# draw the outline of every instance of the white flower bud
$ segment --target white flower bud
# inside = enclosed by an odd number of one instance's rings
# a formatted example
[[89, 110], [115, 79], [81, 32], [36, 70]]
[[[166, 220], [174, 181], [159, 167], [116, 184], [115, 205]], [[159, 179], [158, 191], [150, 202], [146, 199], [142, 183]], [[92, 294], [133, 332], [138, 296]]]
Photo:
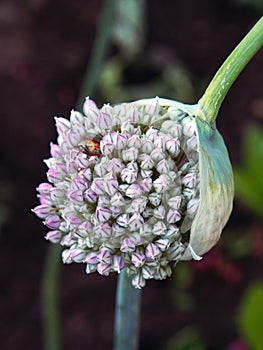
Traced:
[[138, 149], [134, 147], [128, 149], [122, 150], [122, 158], [124, 162], [136, 161], [135, 160], [137, 159], [138, 155]]

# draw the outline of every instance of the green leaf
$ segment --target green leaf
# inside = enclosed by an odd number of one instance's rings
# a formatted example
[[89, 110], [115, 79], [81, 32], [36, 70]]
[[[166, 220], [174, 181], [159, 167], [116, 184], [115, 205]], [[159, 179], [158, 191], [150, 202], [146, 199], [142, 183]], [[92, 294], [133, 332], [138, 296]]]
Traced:
[[243, 297], [239, 308], [238, 319], [238, 326], [240, 333], [251, 349], [256, 350], [261, 350], [263, 342], [263, 283], [261, 282], [250, 286], [245, 293]]
[[205, 350], [205, 347], [200, 334], [198, 330], [196, 328], [192, 327], [187, 327], [179, 332], [167, 341], [162, 350]]
[[234, 167], [234, 174], [236, 194], [254, 213], [261, 217], [263, 216], [263, 169], [262, 165], [263, 163], [263, 130], [260, 126], [255, 126], [247, 130], [244, 136], [242, 148], [242, 156], [243, 160], [242, 165]]

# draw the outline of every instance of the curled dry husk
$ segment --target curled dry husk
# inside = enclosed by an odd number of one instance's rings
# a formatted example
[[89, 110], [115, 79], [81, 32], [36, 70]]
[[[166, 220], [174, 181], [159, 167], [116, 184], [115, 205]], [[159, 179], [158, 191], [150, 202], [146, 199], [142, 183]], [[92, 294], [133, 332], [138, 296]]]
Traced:
[[[212, 248], [219, 240], [222, 230], [229, 218], [233, 206], [234, 188], [232, 168], [229, 158], [228, 152], [222, 137], [216, 128], [215, 124], [211, 125], [206, 121], [204, 116], [198, 116], [199, 105], [188, 105], [174, 101], [160, 98], [158, 101], [161, 106], [174, 106], [184, 111], [189, 115], [195, 117], [197, 131], [198, 135], [199, 157], [200, 185], [200, 200], [198, 210], [191, 226], [189, 244], [180, 260], [191, 260], [195, 255], [197, 259]], [[153, 103], [151, 99], [137, 101], [136, 103], [143, 104]]]

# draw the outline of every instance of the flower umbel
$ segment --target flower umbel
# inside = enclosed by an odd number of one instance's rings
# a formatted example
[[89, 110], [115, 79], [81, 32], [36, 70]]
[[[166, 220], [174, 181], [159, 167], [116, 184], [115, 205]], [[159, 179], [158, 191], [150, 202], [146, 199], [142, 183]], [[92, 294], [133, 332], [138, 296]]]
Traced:
[[[40, 204], [33, 210], [43, 221], [50, 230], [45, 238], [66, 247], [62, 254], [64, 263], [81, 262], [86, 263], [86, 273], [97, 271], [106, 276], [113, 271], [120, 272], [124, 267], [129, 275], [133, 275], [133, 285], [138, 288], [144, 287], [146, 279], [163, 279], [172, 274], [171, 267], [182, 259], [200, 259], [199, 254], [205, 253], [218, 239], [232, 205], [227, 207], [228, 214], [220, 207], [220, 199], [213, 204], [221, 209], [216, 218], [219, 228], [214, 229], [214, 216], [209, 214], [210, 222], [207, 232], [203, 221], [200, 236], [205, 241], [203, 247], [197, 238], [201, 223], [196, 223], [196, 216], [202, 221], [205, 209], [201, 201], [202, 193], [213, 200], [202, 185], [201, 170], [207, 173], [199, 150], [206, 150], [200, 142], [202, 135], [199, 131], [193, 107], [167, 100], [157, 98], [112, 106], [104, 105], [100, 110], [93, 101], [87, 98], [83, 107], [84, 114], [72, 110], [70, 119], [56, 118], [58, 137], [57, 144], [51, 144], [51, 158], [45, 161], [49, 169], [47, 173], [48, 183], [41, 183], [38, 188]], [[214, 236], [206, 239], [205, 235], [212, 232]], [[208, 171], [214, 171], [212, 160]], [[221, 223], [220, 215], [225, 216]], [[220, 191], [226, 192], [221, 185]]]

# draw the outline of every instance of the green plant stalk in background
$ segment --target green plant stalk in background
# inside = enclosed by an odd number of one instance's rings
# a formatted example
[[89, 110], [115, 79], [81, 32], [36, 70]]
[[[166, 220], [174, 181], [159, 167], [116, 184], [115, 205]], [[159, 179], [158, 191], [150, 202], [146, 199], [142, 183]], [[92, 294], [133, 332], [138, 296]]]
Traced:
[[45, 350], [57, 350], [61, 349], [61, 334], [59, 314], [59, 302], [58, 304], [59, 297], [58, 293], [59, 279], [61, 256], [62, 247], [59, 245], [50, 245], [48, 251], [46, 258], [42, 280], [42, 316], [43, 320], [44, 342], [44, 346]]
[[99, 80], [103, 64], [104, 58], [108, 48], [110, 40], [111, 30], [113, 24], [113, 20], [115, 11], [115, 0], [104, 0], [104, 7], [102, 12], [97, 34], [95, 40], [91, 53], [90, 61], [86, 71], [84, 77], [78, 98], [76, 107], [81, 110], [84, 101], [87, 96], [93, 96]]

